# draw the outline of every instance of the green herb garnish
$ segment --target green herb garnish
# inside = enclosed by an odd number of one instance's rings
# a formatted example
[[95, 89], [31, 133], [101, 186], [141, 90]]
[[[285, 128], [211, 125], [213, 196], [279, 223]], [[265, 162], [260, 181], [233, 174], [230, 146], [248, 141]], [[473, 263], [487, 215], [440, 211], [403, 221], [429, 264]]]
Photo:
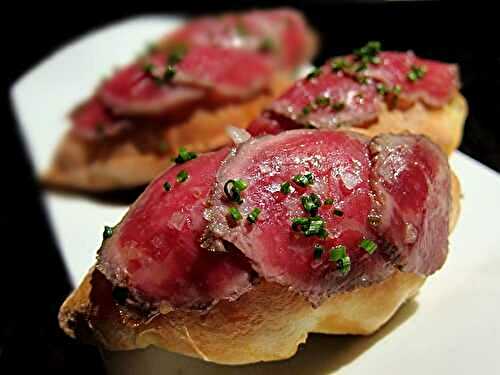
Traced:
[[187, 151], [184, 147], [180, 147], [178, 156], [176, 158], [172, 159], [176, 164], [182, 164], [188, 161], [195, 159], [197, 156], [197, 154], [196, 153]]
[[178, 183], [182, 183], [186, 181], [189, 177], [188, 172], [184, 170], [182, 170], [177, 174], [176, 179], [176, 180]]
[[263, 39], [262, 39], [260, 43], [258, 48], [260, 52], [268, 53], [273, 51], [275, 50], [275, 46], [274, 42], [271, 38], [267, 37]]
[[176, 68], [172, 65], [167, 65], [166, 69], [163, 76], [163, 80], [166, 82], [167, 82], [171, 81], [174, 77], [176, 73]]
[[343, 274], [347, 274], [350, 271], [351, 265], [350, 257], [347, 254], [347, 250], [345, 246], [343, 245], [339, 245], [329, 250], [331, 251], [330, 252], [330, 261], [335, 262], [337, 266], [337, 270], [338, 268]]
[[167, 64], [172, 65], [178, 64], [183, 58], [186, 55], [187, 51], [187, 46], [183, 44], [178, 44], [180, 45], [175, 46], [170, 53], [167, 60]]
[[224, 191], [226, 195], [230, 200], [235, 202], [239, 204], [241, 204], [243, 201], [240, 193], [248, 187], [248, 183], [245, 181], [241, 179], [230, 179], [225, 183], [224, 187]]
[[315, 216], [317, 213], [322, 204], [320, 199], [319, 196], [312, 192], [309, 196], [305, 195], [301, 197], [301, 201], [304, 208], [310, 215]]
[[381, 50], [381, 43], [378, 41], [370, 41], [364, 46], [358, 49], [354, 49], [354, 55], [365, 64], [369, 63], [376, 64], [380, 64], [380, 59], [378, 54]]
[[363, 249], [370, 254], [372, 254], [376, 251], [377, 247], [377, 244], [373, 241], [369, 239], [364, 239], [360, 242], [359, 247]]
[[169, 182], [165, 182], [163, 185], [163, 189], [167, 192], [171, 190], [171, 184]]
[[389, 91], [389, 89], [382, 83], [378, 83], [376, 86], [377, 91], [380, 95], [385, 96]]
[[143, 70], [145, 74], [152, 74], [153, 68], [154, 70], [154, 65], [151, 63], [147, 63], [143, 66]]
[[344, 109], [345, 107], [345, 103], [342, 101], [337, 101], [333, 103], [332, 102], [331, 108], [336, 111], [340, 111]]
[[310, 80], [310, 79], [318, 77], [321, 73], [321, 68], [317, 67], [315, 67], [311, 72], [306, 75], [306, 80]]
[[349, 67], [349, 64], [345, 59], [341, 58], [335, 58], [331, 63], [331, 67], [334, 72], [343, 71], [344, 69]]
[[324, 227], [325, 226], [325, 222], [321, 217], [315, 216], [313, 217], [298, 217], [292, 219], [292, 229], [295, 231], [300, 231], [307, 237], [316, 235], [324, 239], [328, 234]]
[[305, 187], [313, 184], [314, 182], [314, 176], [313, 174], [309, 172], [310, 173], [306, 173], [303, 175], [295, 175], [292, 179], [294, 182], [300, 186]]
[[347, 256], [337, 261], [337, 270], [338, 268], [341, 272], [341, 273], [345, 275], [346, 274], [351, 270], [351, 261], [349, 256]]
[[302, 110], [302, 114], [306, 116], [307, 115], [311, 113], [312, 109], [310, 105], [305, 105], [307, 106], [304, 106]]
[[103, 235], [103, 239], [107, 239], [111, 237], [113, 234], [114, 228], [109, 226], [105, 226], [104, 228]]
[[344, 214], [343, 211], [337, 208], [336, 207], [333, 211], [334, 215], [341, 217]]
[[320, 245], [315, 245], [314, 247], [313, 258], [315, 259], [319, 259], [321, 258], [324, 251], [324, 248]]
[[412, 81], [410, 82], [415, 82], [425, 76], [427, 69], [425, 65], [420, 66], [414, 65], [412, 65], [410, 70], [407, 75], [408, 80]]
[[323, 204], [326, 205], [333, 205], [334, 201], [332, 198], [328, 198], [326, 199], [325, 199]]
[[234, 207], [229, 207], [228, 210], [232, 218], [236, 221], [238, 221], [242, 219], [242, 216], [238, 209]]
[[261, 212], [261, 209], [257, 208], [254, 208], [247, 217], [247, 219], [250, 223], [254, 223], [257, 221], [258, 217]]
[[283, 182], [280, 186], [280, 191], [284, 194], [289, 194], [291, 191], [291, 186], [290, 182], [286, 181], [287, 182]]
[[341, 259], [347, 257], [346, 248], [346, 246], [342, 245], [338, 245], [333, 248], [330, 249], [330, 260], [334, 262], [336, 262]]
[[314, 101], [314, 103], [318, 106], [322, 107], [324, 106], [328, 106], [330, 103], [330, 98], [325, 96], [317, 96]]

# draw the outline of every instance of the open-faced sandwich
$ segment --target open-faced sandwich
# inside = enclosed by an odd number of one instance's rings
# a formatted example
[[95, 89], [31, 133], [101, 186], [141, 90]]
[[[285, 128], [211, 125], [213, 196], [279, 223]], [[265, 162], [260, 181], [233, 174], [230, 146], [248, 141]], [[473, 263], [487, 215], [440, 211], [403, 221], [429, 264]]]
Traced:
[[235, 146], [204, 154], [182, 153], [176, 159], [176, 164], [154, 179], [117, 226], [106, 228], [95, 266], [60, 309], [60, 326], [70, 335], [117, 351], [153, 346], [219, 363], [236, 364], [283, 359], [292, 356], [311, 331], [332, 334], [371, 334], [384, 324], [406, 300], [415, 296], [427, 277], [441, 268], [446, 260], [449, 234], [458, 216], [460, 188], [445, 156], [458, 145], [467, 106], [458, 91], [458, 72], [455, 66], [417, 58], [411, 53], [380, 52], [378, 45], [371, 43], [351, 56], [333, 60], [293, 86], [252, 123], [249, 129], [256, 137], [239, 128], [230, 130]]
[[44, 182], [53, 186], [90, 191], [101, 191], [145, 185], [171, 163], [171, 158], [182, 148], [203, 152], [219, 148], [230, 142], [224, 130], [226, 125], [245, 127], [267, 104], [290, 84], [295, 70], [309, 61], [316, 49], [316, 38], [300, 13], [290, 9], [263, 10], [199, 18], [186, 24], [158, 41], [147, 53], [129, 65], [121, 68], [99, 85], [92, 96], [70, 113], [71, 127], [60, 143], [51, 167], [43, 177]]

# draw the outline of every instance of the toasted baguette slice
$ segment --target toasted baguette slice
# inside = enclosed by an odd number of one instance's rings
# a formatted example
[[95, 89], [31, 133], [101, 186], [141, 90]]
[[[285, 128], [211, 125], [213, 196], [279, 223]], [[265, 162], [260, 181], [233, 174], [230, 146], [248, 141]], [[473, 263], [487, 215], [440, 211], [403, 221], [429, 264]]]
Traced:
[[51, 167], [42, 177], [43, 183], [53, 187], [94, 192], [131, 188], [147, 184], [157, 175], [172, 163], [171, 158], [175, 156], [181, 146], [193, 151], [200, 152], [212, 151], [231, 142], [224, 129], [229, 125], [243, 128], [253, 119], [278, 95], [293, 82], [288, 75], [276, 74], [270, 85], [270, 90], [250, 100], [226, 105], [213, 109], [200, 108], [196, 110], [186, 119], [178, 123], [171, 123], [164, 126], [139, 126], [135, 129], [107, 139], [92, 142], [84, 140], [68, 131], [59, 145]]
[[[403, 303], [414, 296], [425, 281], [424, 277], [408, 273], [397, 272], [381, 283], [331, 297], [315, 309], [301, 296], [280, 285], [263, 281], [234, 302], [221, 301], [206, 313], [190, 310], [184, 311], [180, 310], [164, 312], [151, 317], [145, 318], [117, 304], [113, 298], [111, 285], [98, 270], [92, 269], [77, 289], [70, 295], [61, 308], [59, 316], [60, 325], [68, 335], [100, 345], [109, 350], [129, 350], [153, 345], [163, 349], [223, 364], [241, 364], [285, 359], [294, 355], [299, 345], [306, 341], [308, 334], [312, 332], [331, 334], [371, 334], [389, 320]], [[453, 174], [452, 183], [452, 208], [450, 214], [450, 230], [455, 225], [459, 212], [460, 189], [458, 179]]]
[[417, 134], [422, 134], [427, 136], [435, 143], [440, 146], [447, 155], [459, 147], [462, 137], [464, 124], [468, 111], [467, 103], [465, 99], [461, 94], [457, 92], [450, 102], [440, 109], [430, 109], [420, 102], [416, 102], [413, 106], [405, 110], [393, 110], [389, 111], [385, 105], [379, 115], [378, 121], [365, 128], [350, 128], [349, 130], [358, 131], [371, 137], [383, 133], [395, 133], [407, 131]]

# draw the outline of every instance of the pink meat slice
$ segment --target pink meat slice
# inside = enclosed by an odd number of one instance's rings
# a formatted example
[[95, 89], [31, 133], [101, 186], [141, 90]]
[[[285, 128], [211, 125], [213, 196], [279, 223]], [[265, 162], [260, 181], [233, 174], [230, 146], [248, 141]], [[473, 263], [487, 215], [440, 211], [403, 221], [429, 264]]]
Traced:
[[105, 137], [112, 136], [118, 133], [124, 128], [128, 126], [129, 122], [123, 119], [116, 118], [103, 104], [95, 95], [79, 106], [70, 114], [70, 118], [72, 125], [71, 129], [72, 133], [84, 139], [92, 140], [107, 136]]
[[[363, 126], [377, 119], [380, 100], [374, 85], [361, 84], [342, 72], [332, 72], [330, 66], [326, 65], [321, 68], [321, 73], [316, 77], [299, 80], [281, 96], [271, 104], [270, 111], [288, 118], [300, 124], [320, 128], [334, 129], [340, 126]], [[321, 104], [321, 100], [326, 100], [326, 104]], [[335, 105], [344, 106], [340, 108]]]
[[371, 183], [376, 202], [375, 211], [380, 220], [377, 230], [386, 242], [385, 252], [396, 266], [404, 271], [427, 275], [432, 274], [444, 264], [448, 249], [448, 233], [450, 202], [450, 172], [446, 157], [437, 146], [423, 136], [409, 135], [382, 135], [373, 139], [369, 146], [373, 165], [371, 173]]
[[275, 135], [284, 131], [295, 129], [303, 127], [292, 120], [285, 117], [269, 111], [265, 111], [263, 114], [251, 122], [246, 130], [254, 137], [264, 135]]
[[280, 9], [261, 11], [252, 11], [239, 14], [227, 14], [220, 17], [204, 17], [188, 23], [177, 31], [165, 38], [170, 45], [183, 44], [190, 46], [213, 46], [225, 48], [240, 49], [271, 55], [275, 67], [291, 69], [306, 61], [310, 56], [312, 48], [308, 45], [312, 39], [311, 34], [302, 15], [294, 9]]
[[[411, 51], [405, 53], [401, 52], [392, 52], [388, 51], [379, 53], [380, 60], [380, 64], [369, 64], [367, 70], [363, 74], [384, 83], [391, 88], [398, 84], [401, 88], [401, 97], [414, 102], [420, 100], [424, 103], [429, 106], [438, 108], [444, 106], [449, 101], [459, 88], [459, 79], [457, 66], [453, 64], [448, 64], [432, 60], [423, 59], [418, 57]], [[425, 73], [421, 78], [413, 81], [407, 77], [413, 67], [423, 69]]]
[[[210, 222], [205, 246], [218, 248], [223, 244], [222, 240], [235, 246], [248, 257], [259, 274], [268, 280], [289, 286], [305, 294], [315, 305], [325, 296], [382, 280], [395, 270], [379, 252], [371, 255], [359, 248], [360, 240], [377, 238], [367, 222], [367, 217], [372, 208], [369, 179], [370, 171], [370, 157], [366, 138], [343, 132], [304, 130], [292, 130], [275, 136], [267, 136], [248, 141], [227, 157], [217, 175], [217, 181], [210, 199], [212, 206], [204, 213]], [[334, 206], [323, 205], [318, 213], [325, 221], [325, 226], [329, 233], [327, 239], [316, 236], [307, 237], [291, 228], [292, 218], [308, 216], [302, 206], [301, 197], [315, 192], [322, 200], [333, 199]], [[335, 263], [329, 260], [328, 249], [340, 245], [344, 245], [353, 265], [350, 273], [344, 276]], [[239, 206], [225, 198], [224, 185], [229, 179], [244, 179], [249, 185], [242, 193], [243, 203]], [[280, 191], [280, 184], [292, 180], [293, 175], [308, 173], [314, 173], [314, 185], [305, 188], [292, 183], [293, 191], [286, 195]], [[244, 218], [255, 208], [262, 209], [257, 221], [254, 225], [244, 219], [235, 224], [228, 214], [229, 207], [237, 207]], [[314, 245], [322, 245], [326, 250], [320, 259], [314, 259]], [[335, 215], [334, 208], [342, 210], [343, 216]]]
[[[174, 66], [175, 74], [172, 80], [176, 86], [187, 85], [212, 89], [221, 97], [225, 98], [244, 99], [254, 95], [267, 87], [273, 71], [268, 58], [254, 52], [235, 49], [215, 47], [194, 47], [188, 49], [181, 61]], [[159, 78], [164, 75], [168, 59], [163, 54], [152, 57], [151, 61], [154, 66], [153, 74]]]
[[175, 109], [180, 106], [196, 101], [203, 97], [204, 92], [198, 88], [160, 83], [144, 70], [144, 65], [140, 63], [134, 63], [121, 69], [117, 72], [109, 79], [104, 82], [98, 91], [99, 99], [117, 115], [142, 116], [158, 116]]
[[[209, 192], [215, 180], [216, 172], [229, 149], [223, 149], [214, 153], [202, 155], [195, 159], [180, 165], [173, 166], [151, 183], [114, 231], [113, 236], [105, 241], [100, 253], [98, 267], [114, 285], [127, 287], [137, 300], [158, 304], [162, 303], [174, 308], [188, 307], [203, 308], [219, 300], [236, 298], [250, 288], [250, 268], [246, 260], [237, 252], [216, 253], [207, 251], [199, 246], [199, 241], [206, 224], [202, 214]], [[187, 171], [189, 178], [183, 183], [176, 182], [176, 175], [182, 170]], [[172, 185], [170, 191], [165, 191], [163, 186], [166, 181]]]

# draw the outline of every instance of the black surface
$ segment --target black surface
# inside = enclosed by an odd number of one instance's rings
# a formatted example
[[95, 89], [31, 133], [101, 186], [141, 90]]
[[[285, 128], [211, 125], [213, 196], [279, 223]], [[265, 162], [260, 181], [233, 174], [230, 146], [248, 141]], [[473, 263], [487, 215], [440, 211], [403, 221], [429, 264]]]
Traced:
[[[0, 154], [2, 169], [0, 224], [1, 244], [1, 265], [0, 276], [2, 291], [0, 314], [0, 372], [4, 374], [18, 372], [27, 367], [35, 368], [39, 374], [49, 369], [52, 373], [101, 373], [103, 369], [97, 351], [93, 348], [79, 344], [64, 336], [57, 326], [57, 310], [70, 289], [67, 276], [40, 203], [39, 191], [9, 108], [7, 89], [25, 71], [57, 48], [84, 32], [112, 21], [141, 13], [170, 12], [198, 13], [273, 4], [269, 2], [213, 2], [209, 5], [183, 1], [172, 4], [136, 4], [128, 7], [123, 4], [107, 9], [69, 2], [54, 9], [46, 7], [42, 10], [29, 9], [30, 21], [26, 20], [27, 4], [12, 5], [18, 10], [3, 16], [14, 21], [3, 32], [2, 46], [8, 57], [1, 60], [8, 65], [3, 70], [2, 126], [3, 138]], [[414, 49], [417, 54], [460, 64], [463, 84], [463, 92], [469, 101], [470, 113], [461, 150], [500, 172], [500, 133], [498, 129], [500, 79], [498, 74], [500, 59], [494, 10], [483, 9], [480, 3], [467, 2], [467, 6], [436, 3], [404, 3], [305, 1], [292, 3], [305, 11], [310, 21], [323, 37], [323, 47], [317, 63], [331, 55], [347, 52], [369, 40], [380, 39], [387, 49]]]

